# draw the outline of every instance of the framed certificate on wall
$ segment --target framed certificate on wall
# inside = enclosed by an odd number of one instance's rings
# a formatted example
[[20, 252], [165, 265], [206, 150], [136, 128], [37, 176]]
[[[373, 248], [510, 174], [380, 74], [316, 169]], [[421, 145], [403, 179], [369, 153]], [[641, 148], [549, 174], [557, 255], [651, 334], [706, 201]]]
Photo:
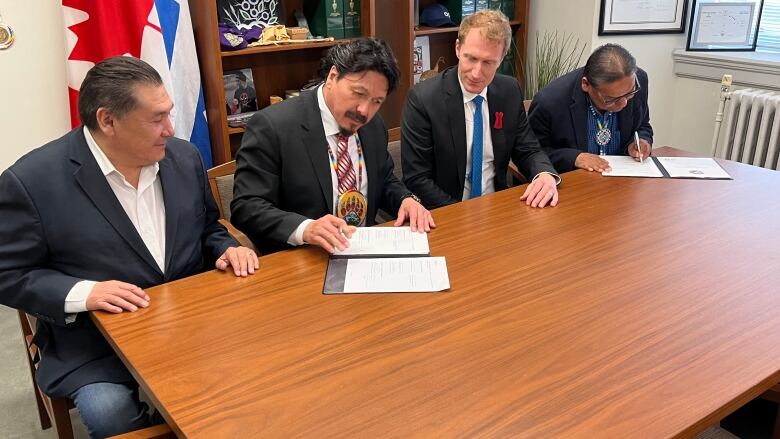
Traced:
[[695, 0], [691, 16], [691, 24], [687, 42], [687, 50], [692, 51], [755, 51], [763, 0], [707, 0], [701, 1]]
[[685, 29], [685, 22], [688, 0], [601, 0], [601, 9], [598, 35], [625, 34], [670, 33], [683, 33]]

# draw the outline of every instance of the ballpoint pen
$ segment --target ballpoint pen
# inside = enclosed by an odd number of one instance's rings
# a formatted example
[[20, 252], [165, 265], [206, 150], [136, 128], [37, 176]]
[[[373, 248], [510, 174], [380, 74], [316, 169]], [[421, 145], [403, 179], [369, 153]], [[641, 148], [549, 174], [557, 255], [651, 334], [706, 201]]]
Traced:
[[639, 155], [639, 159], [640, 163], [643, 163], [643, 157], [641, 152], [641, 148], [639, 140], [638, 132], [636, 130], [635, 132], [635, 141]]

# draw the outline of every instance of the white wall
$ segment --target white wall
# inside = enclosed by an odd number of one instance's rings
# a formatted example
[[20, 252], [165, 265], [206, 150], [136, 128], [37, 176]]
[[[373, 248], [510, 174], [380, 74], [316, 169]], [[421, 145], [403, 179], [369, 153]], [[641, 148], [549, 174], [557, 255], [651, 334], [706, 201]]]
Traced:
[[[711, 145], [720, 95], [720, 84], [712, 82], [678, 77], [675, 82], [672, 99], [670, 105], [676, 109], [671, 129], [671, 133], [674, 147], [696, 152], [705, 155], [711, 155]], [[733, 87], [733, 91], [740, 87]]]
[[0, 171], [5, 169], [25, 153], [67, 132], [70, 127], [65, 66], [65, 50], [63, 21], [60, 1], [41, 1], [0, 0], [0, 9], [5, 23], [12, 27], [16, 35], [16, 43], [8, 49], [0, 51], [0, 146]]
[[593, 14], [593, 7], [592, 0], [529, 0], [530, 4], [529, 9], [528, 44], [529, 55], [533, 53], [536, 31], [542, 34], [546, 31], [557, 31], [573, 35], [579, 39], [579, 43], [586, 45], [583, 56], [582, 65], [591, 51], [592, 35], [592, 23], [590, 18]]
[[584, 64], [588, 54], [597, 47], [606, 43], [617, 43], [628, 49], [637, 60], [637, 64], [649, 74], [649, 100], [651, 124], [654, 130], [654, 145], [659, 146], [668, 145], [679, 146], [672, 135], [676, 112], [685, 112], [685, 101], [680, 101], [681, 106], [675, 106], [676, 80], [673, 69], [672, 51], [676, 48], [685, 47], [685, 34], [677, 34], [614, 36], [598, 36], [598, 28], [601, 0], [530, 0], [529, 48], [533, 48], [533, 32], [537, 29], [560, 30], [573, 33], [583, 42], [587, 42], [586, 54], [581, 64]]

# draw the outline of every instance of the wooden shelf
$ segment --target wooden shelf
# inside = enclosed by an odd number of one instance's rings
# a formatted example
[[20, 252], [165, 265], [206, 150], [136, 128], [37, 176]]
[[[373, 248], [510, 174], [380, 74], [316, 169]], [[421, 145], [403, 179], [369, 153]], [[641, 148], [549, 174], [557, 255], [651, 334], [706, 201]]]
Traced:
[[349, 41], [351, 39], [337, 39], [332, 41], [311, 42], [303, 43], [288, 43], [276, 45], [250, 47], [248, 48], [235, 51], [222, 51], [221, 54], [222, 58], [229, 57], [252, 55], [266, 53], [277, 52], [312, 49], [325, 48], [331, 47], [345, 41]]
[[458, 30], [458, 26], [450, 27], [436, 27], [420, 26], [414, 31], [416, 36], [421, 36], [434, 34], [445, 33], [457, 33]]
[[[459, 26], [449, 27], [437, 27], [419, 26], [414, 30], [415, 36], [420, 36], [436, 34], [445, 33], [457, 33]], [[510, 26], [517, 26], [522, 23], [518, 20], [510, 20]]]
[[[244, 128], [228, 126], [224, 76], [226, 72], [251, 68], [258, 104], [264, 106], [272, 95], [284, 96], [286, 90], [297, 89], [318, 75], [322, 55], [328, 48], [355, 38], [347, 38], [330, 41], [295, 43], [253, 47], [235, 51], [223, 51], [220, 46], [217, 4], [216, 0], [190, 0], [190, 11], [199, 59], [214, 165], [231, 161], [241, 142]], [[436, 28], [423, 26], [417, 29], [413, 28], [414, 16], [437, 0], [402, 0], [398, 1], [378, 0], [365, 0], [360, 2], [361, 20], [361, 35], [382, 38], [391, 47], [397, 59], [401, 76], [398, 89], [385, 100], [379, 111], [392, 137], [398, 137], [401, 115], [406, 96], [413, 83], [412, 49], [415, 36], [430, 35], [430, 55], [432, 61], [444, 56], [447, 67], [457, 62], [454, 51], [454, 42], [457, 37], [458, 26]], [[529, 0], [515, 0], [515, 7], [510, 21], [519, 54], [524, 57], [526, 46]], [[283, 23], [297, 23], [293, 11], [303, 11], [308, 3], [323, 0], [278, 0], [284, 12]]]

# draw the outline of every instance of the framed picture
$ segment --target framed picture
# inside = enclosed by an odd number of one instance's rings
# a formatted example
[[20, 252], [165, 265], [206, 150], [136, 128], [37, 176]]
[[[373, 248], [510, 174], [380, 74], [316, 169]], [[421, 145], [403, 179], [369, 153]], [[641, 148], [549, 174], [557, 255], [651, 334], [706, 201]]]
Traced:
[[242, 127], [251, 116], [258, 109], [252, 71], [249, 67], [241, 70], [229, 71], [225, 71], [223, 75], [226, 111], [229, 126], [238, 127]]
[[414, 38], [413, 47], [413, 62], [412, 64], [413, 68], [414, 84], [420, 82], [420, 77], [423, 72], [431, 69], [429, 40], [428, 35]]
[[601, 0], [601, 10], [598, 35], [627, 34], [670, 33], [684, 33], [688, 0]]
[[691, 23], [687, 43], [687, 50], [692, 51], [755, 51], [761, 14], [763, 6], [763, 0], [709, 0], [701, 1], [695, 0], [691, 16]]

